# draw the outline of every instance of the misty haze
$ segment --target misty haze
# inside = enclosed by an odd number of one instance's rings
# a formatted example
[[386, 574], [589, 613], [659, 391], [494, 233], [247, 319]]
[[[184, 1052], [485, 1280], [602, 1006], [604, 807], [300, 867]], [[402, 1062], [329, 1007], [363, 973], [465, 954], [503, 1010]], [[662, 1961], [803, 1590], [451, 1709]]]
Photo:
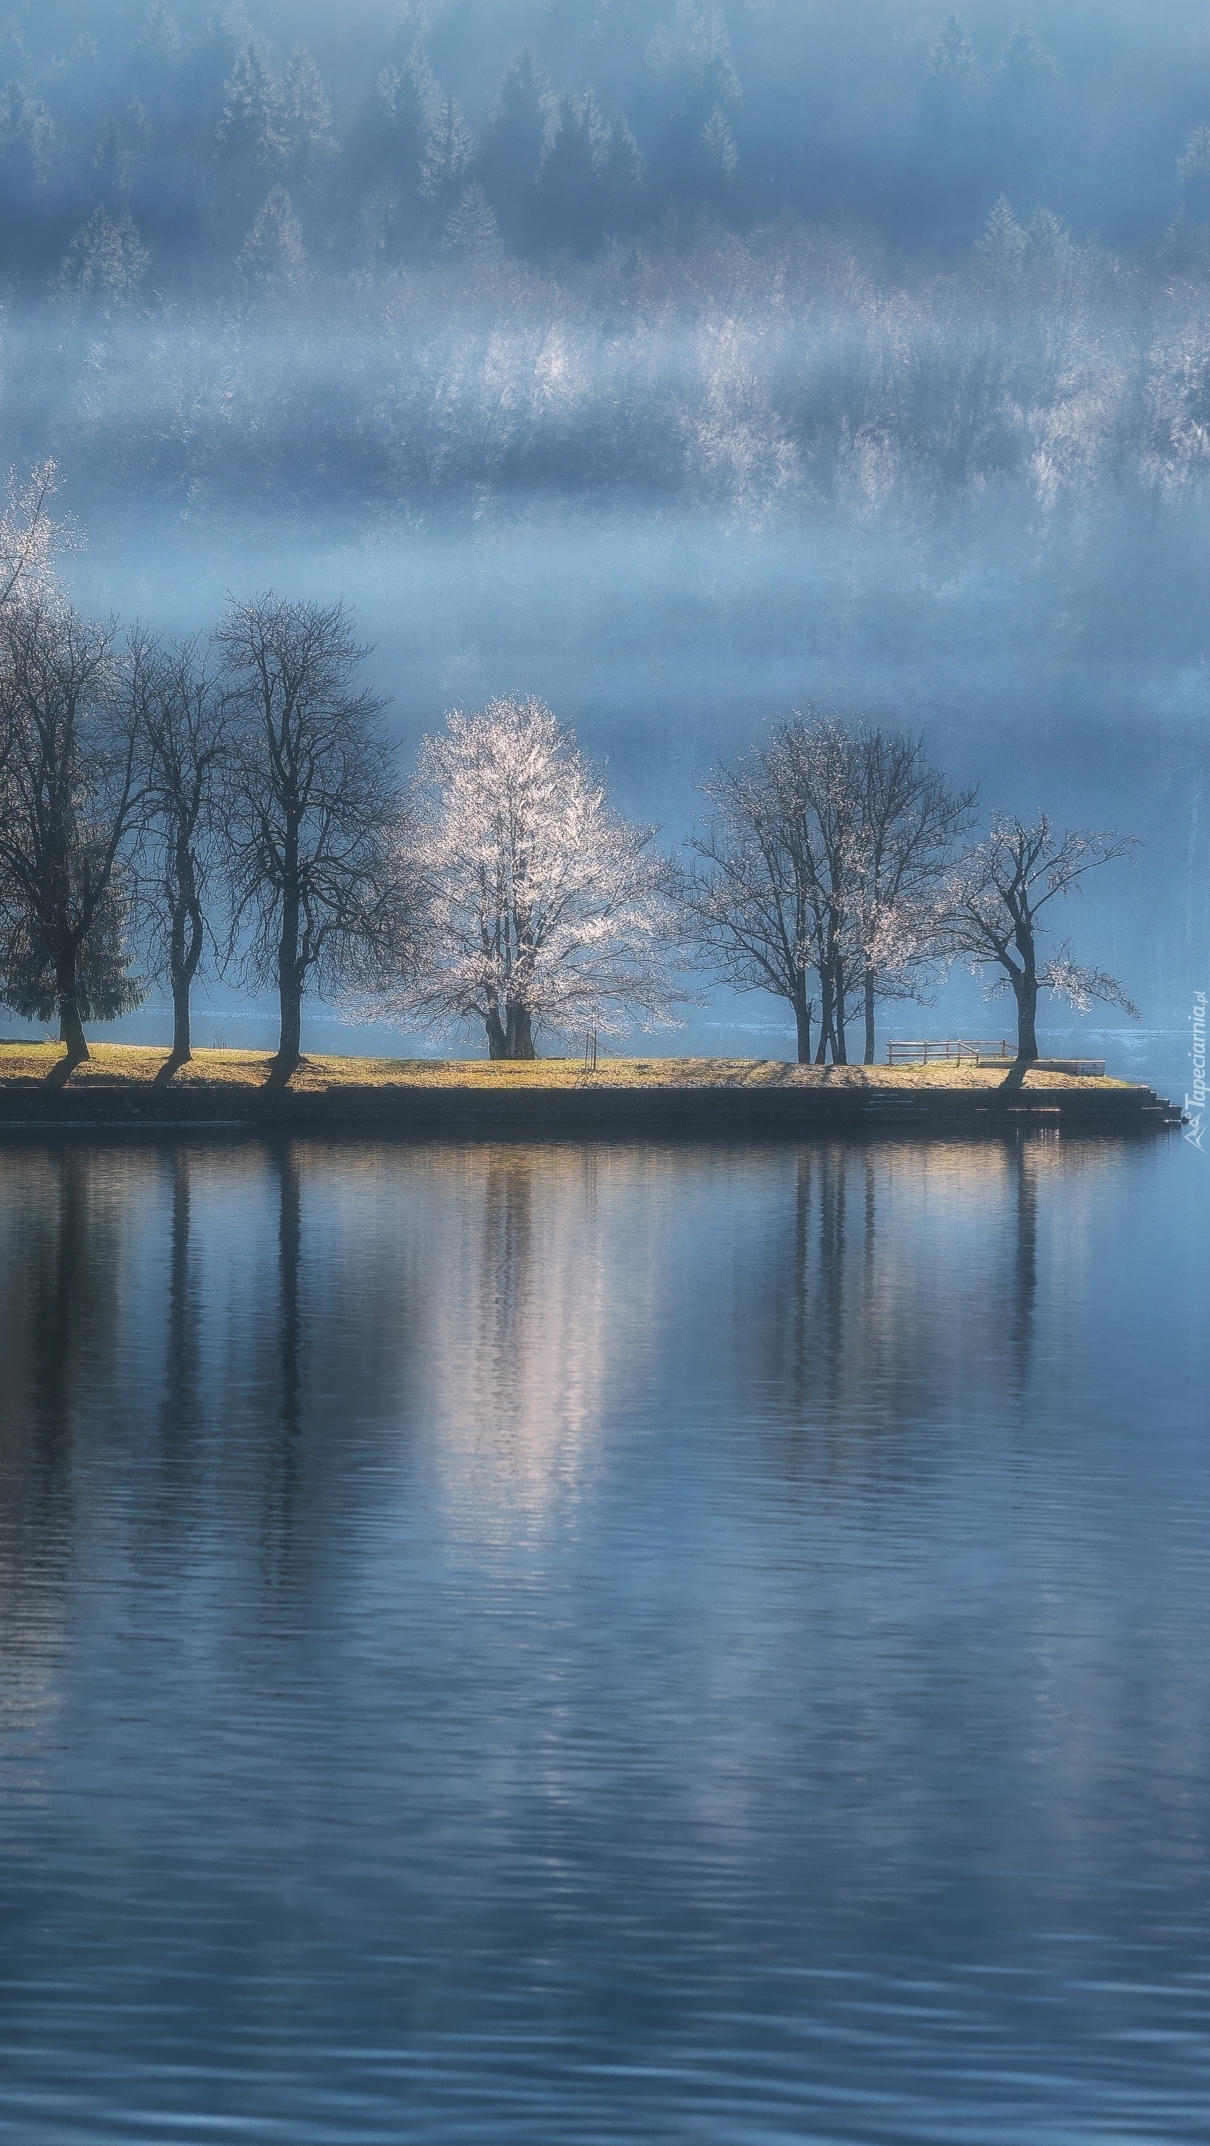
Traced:
[[909, 2146], [1203, 2146], [1210, 2135], [1210, 1449], [1205, 1015], [1210, 935], [1210, 9], [1195, 0], [172, 0], [0, 0], [0, 2079], [0, 2146]]
[[[1210, 465], [1210, 42], [1197, 9], [1059, 9], [1023, 25], [1011, 11], [857, 7], [811, 19], [777, 6], [582, 6], [357, 8], [337, 35], [329, 9], [46, 8], [3, 27], [0, 163], [4, 243], [3, 387], [9, 460], [20, 469], [54, 456], [88, 548], [62, 562], [82, 608], [173, 630], [210, 630], [224, 600], [268, 588], [352, 604], [407, 763], [444, 711], [506, 692], [538, 693], [607, 767], [614, 795], [674, 852], [701, 813], [700, 778], [792, 708], [815, 702], [917, 729], [957, 781], [981, 780], [986, 808], [1055, 815], [1140, 836], [1137, 869], [1087, 891], [1079, 922], [1090, 951], [1127, 979], [1147, 1030], [1177, 1032], [1210, 922], [1202, 799], [1203, 600]], [[777, 1009], [725, 998], [691, 1020], [689, 1043], [779, 1050]], [[927, 1027], [996, 1023], [960, 970]]]

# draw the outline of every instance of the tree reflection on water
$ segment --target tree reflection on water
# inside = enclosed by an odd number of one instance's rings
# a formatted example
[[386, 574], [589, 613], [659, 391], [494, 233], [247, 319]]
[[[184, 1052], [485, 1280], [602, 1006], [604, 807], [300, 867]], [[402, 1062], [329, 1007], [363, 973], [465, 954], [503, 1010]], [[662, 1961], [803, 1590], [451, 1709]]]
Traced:
[[1113, 1163], [1114, 1144], [1032, 1136], [974, 1143], [901, 1140], [766, 1147], [348, 1145], [314, 1140], [148, 1147], [24, 1146], [7, 1153], [0, 1188], [0, 1327], [7, 1370], [1, 1410], [9, 1556], [27, 1531], [40, 1557], [63, 1532], [83, 1455], [115, 1411], [134, 1472], [151, 1469], [155, 1421], [161, 1466], [176, 1489], [193, 1450], [196, 1497], [207, 1496], [198, 1441], [261, 1513], [253, 1531], [272, 1570], [300, 1525], [313, 1537], [316, 1510], [339, 1503], [343, 1425], [373, 1423], [376, 1437], [399, 1438], [479, 1514], [540, 1511], [591, 1474], [607, 1425], [626, 1422], [655, 1379], [699, 1414], [735, 1376], [795, 1438], [820, 1436], [840, 1454], [877, 1427], [990, 1409], [1027, 1415], [1049, 1229], [1077, 1230], [1086, 1186]]

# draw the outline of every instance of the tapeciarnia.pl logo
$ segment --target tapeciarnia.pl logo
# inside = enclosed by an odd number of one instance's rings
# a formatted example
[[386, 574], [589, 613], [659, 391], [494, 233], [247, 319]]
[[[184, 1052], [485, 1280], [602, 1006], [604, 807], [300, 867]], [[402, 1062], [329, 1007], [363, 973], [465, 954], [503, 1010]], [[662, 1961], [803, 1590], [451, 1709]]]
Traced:
[[1189, 1120], [1183, 1137], [1202, 1152], [1203, 1126], [1205, 1103], [1205, 1040], [1206, 992], [1195, 992], [1192, 1016], [1192, 1094], [1185, 1095], [1185, 1109]]

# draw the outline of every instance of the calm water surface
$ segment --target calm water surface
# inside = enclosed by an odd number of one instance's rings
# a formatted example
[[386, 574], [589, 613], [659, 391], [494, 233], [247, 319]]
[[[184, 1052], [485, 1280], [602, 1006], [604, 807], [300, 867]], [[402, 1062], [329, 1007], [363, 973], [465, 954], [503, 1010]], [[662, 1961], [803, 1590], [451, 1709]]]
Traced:
[[1001, 1147], [899, 1142], [794, 1148], [446, 1147], [308, 1142], [5, 1147], [0, 1166], [0, 2138], [33, 2146], [219, 2139], [279, 2146], [656, 2141], [1162, 2142], [1210, 2139], [1210, 1164], [1176, 1138], [1139, 1145], [1041, 1138]]

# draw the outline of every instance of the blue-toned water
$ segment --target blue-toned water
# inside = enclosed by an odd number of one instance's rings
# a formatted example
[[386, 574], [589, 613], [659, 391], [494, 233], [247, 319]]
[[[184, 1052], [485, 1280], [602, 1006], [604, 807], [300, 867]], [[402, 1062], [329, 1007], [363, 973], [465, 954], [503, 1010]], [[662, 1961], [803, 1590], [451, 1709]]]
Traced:
[[230, 2140], [254, 2146], [584, 2142], [1156, 2142], [1210, 2138], [1210, 1163], [1176, 1136], [1133, 1144], [1048, 1137], [998, 1145], [897, 1142], [793, 1147], [413, 1147], [384, 1143], [9, 1145], [0, 1154], [0, 2138], [27, 2146]]

